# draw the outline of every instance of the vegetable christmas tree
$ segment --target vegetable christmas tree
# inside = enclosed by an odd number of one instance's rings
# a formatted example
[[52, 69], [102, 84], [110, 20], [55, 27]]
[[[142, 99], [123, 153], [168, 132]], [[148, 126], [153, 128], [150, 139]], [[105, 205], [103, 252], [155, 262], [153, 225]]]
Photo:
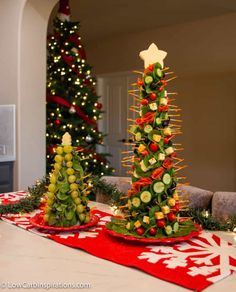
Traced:
[[55, 163], [52, 171], [50, 175], [50, 183], [48, 187], [47, 197], [47, 201], [45, 209], [44, 221], [51, 226], [72, 226], [78, 224], [84, 224], [90, 222], [90, 210], [87, 205], [88, 201], [87, 195], [89, 194], [92, 186], [90, 181], [88, 179], [88, 175], [84, 176], [83, 168], [80, 164], [78, 154], [71, 145], [71, 136], [67, 133], [65, 133], [62, 140], [62, 145], [59, 145], [56, 149], [56, 154], [54, 158]]
[[[114, 219], [107, 227], [119, 233], [144, 237], [174, 237], [188, 234], [191, 230], [195, 228], [191, 222], [185, 223], [180, 223], [178, 214], [180, 209], [180, 203], [178, 193], [176, 189], [177, 185], [177, 179], [176, 172], [185, 167], [178, 164], [184, 160], [177, 157], [176, 151], [183, 149], [176, 147], [180, 144], [173, 144], [172, 139], [175, 135], [180, 134], [180, 129], [178, 107], [173, 104], [174, 99], [169, 97], [176, 93], [167, 93], [166, 88], [167, 83], [175, 77], [166, 80], [165, 77], [174, 72], [167, 72], [169, 68], [164, 68], [163, 61], [167, 54], [166, 52], [159, 50], [155, 44], [151, 44], [148, 50], [140, 52], [140, 57], [144, 60], [145, 66], [144, 74], [141, 71], [142, 77], [137, 82], [138, 89], [130, 91], [139, 105], [131, 107], [132, 110], [138, 112], [138, 117], [131, 126], [130, 131], [134, 138], [133, 151], [127, 151], [133, 156], [124, 157], [123, 161], [126, 165], [131, 161], [132, 169], [132, 186], [128, 193], [125, 205], [120, 207], [125, 215], [123, 220]], [[187, 206], [182, 204], [182, 208]]]
[[53, 35], [48, 36], [47, 86], [47, 132], [46, 136], [47, 142], [47, 168], [50, 170], [54, 155], [56, 145], [60, 143], [63, 134], [68, 130], [72, 137], [73, 145], [79, 147], [81, 151], [81, 156], [88, 159], [81, 162], [83, 167], [86, 171], [99, 176], [111, 174], [112, 169], [110, 168], [105, 154], [98, 154], [96, 151], [96, 145], [102, 145], [104, 134], [98, 130], [97, 121], [101, 118], [102, 110], [102, 105], [98, 100], [95, 90], [96, 81], [91, 74], [91, 67], [87, 63], [85, 51], [81, 42], [81, 38], [79, 34], [79, 22], [74, 22], [70, 21], [70, 15], [69, 0], [60, 0], [59, 12], [54, 21], [54, 31]]

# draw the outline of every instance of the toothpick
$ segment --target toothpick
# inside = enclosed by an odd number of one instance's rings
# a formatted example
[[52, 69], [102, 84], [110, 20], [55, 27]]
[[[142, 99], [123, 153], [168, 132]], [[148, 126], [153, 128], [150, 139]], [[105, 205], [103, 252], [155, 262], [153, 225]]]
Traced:
[[173, 76], [173, 77], [165, 81], [167, 82], [167, 83], [177, 78], [177, 76]]
[[170, 104], [167, 106], [175, 108], [180, 108], [176, 105]]
[[125, 154], [132, 153], [134, 152], [130, 150], [131, 151], [122, 151], [121, 154]]
[[181, 176], [183, 177], [177, 177], [178, 180], [182, 179], [180, 180], [185, 179], [188, 177], [185, 176]]
[[166, 72], [165, 75], [175, 74], [174, 73], [174, 72]]
[[143, 75], [143, 72], [135, 70], [132, 72], [137, 73]]
[[170, 123], [169, 126], [180, 128], [182, 128], [182, 125], [174, 124]]
[[171, 121], [178, 122], [182, 123], [182, 120], [176, 119], [171, 119]]
[[185, 159], [181, 159], [181, 160], [175, 163], [174, 166], [178, 165], [178, 164], [183, 162], [184, 160]]
[[[129, 95], [139, 98], [139, 95], [136, 94], [131, 92], [130, 91]], [[140, 98], [139, 100], [141, 100]]]
[[121, 179], [120, 182], [124, 182], [127, 183], [127, 182], [131, 184], [132, 184], [132, 181], [127, 179]]
[[163, 72], [169, 70], [169, 67], [164, 67], [166, 68], [162, 69]]
[[180, 117], [182, 115], [178, 114], [170, 114], [167, 116], [172, 117]]
[[173, 109], [175, 108], [169, 108], [169, 111], [178, 112], [183, 110], [179, 108]]
[[127, 91], [129, 92], [127, 93], [139, 92], [141, 90], [137, 89], [132, 89]]
[[169, 92], [166, 94], [171, 95], [178, 95], [178, 93], [176, 92]]
[[127, 117], [127, 121], [134, 122], [135, 122], [135, 120], [128, 118]]
[[177, 172], [181, 170], [186, 168], [187, 167], [189, 166], [185, 165], [183, 166], [176, 169], [175, 168], [175, 172]]
[[185, 149], [183, 148], [175, 148], [176, 151], [183, 151]]
[[136, 110], [132, 108], [129, 108], [130, 111], [138, 113], [141, 111], [137, 110]]

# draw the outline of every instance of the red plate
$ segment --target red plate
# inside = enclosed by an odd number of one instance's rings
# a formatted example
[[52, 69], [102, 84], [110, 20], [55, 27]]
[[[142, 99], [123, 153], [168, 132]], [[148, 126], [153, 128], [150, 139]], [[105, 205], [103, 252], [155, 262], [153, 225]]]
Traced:
[[93, 214], [91, 214], [91, 219], [89, 223], [82, 225], [76, 225], [68, 227], [60, 227], [50, 226], [46, 224], [43, 218], [44, 214], [42, 213], [38, 213], [40, 214], [37, 214], [33, 217], [30, 219], [30, 223], [35, 227], [48, 230], [59, 231], [67, 231], [80, 230], [88, 228], [96, 225], [100, 219], [99, 218], [99, 217]]
[[194, 224], [197, 229], [198, 230], [193, 231], [187, 235], [178, 237], [154, 238], [143, 238], [132, 236], [121, 234], [107, 228], [106, 227], [106, 231], [110, 234], [109, 235], [126, 240], [128, 241], [146, 243], [161, 243], [170, 244], [178, 242], [186, 241], [190, 239], [199, 235], [202, 230], [202, 229], [198, 224]]

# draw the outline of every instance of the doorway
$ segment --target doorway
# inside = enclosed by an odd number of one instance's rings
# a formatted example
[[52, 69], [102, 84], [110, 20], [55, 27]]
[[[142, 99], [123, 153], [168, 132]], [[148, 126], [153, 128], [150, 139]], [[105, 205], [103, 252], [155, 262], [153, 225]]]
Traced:
[[114, 167], [116, 176], [128, 176], [127, 171], [131, 169], [123, 167], [121, 163], [122, 157], [122, 152], [131, 149], [126, 144], [131, 138], [128, 132], [128, 128], [130, 123], [127, 119], [135, 119], [136, 114], [130, 111], [129, 107], [135, 103], [133, 97], [128, 94], [128, 90], [133, 88], [131, 84], [136, 82], [137, 77], [136, 74], [129, 72], [119, 72], [121, 73], [116, 73], [100, 75], [97, 79], [98, 83], [97, 93], [101, 96], [101, 100], [105, 112], [103, 115], [99, 126], [101, 131], [107, 135], [104, 140], [104, 148], [100, 150], [106, 153], [110, 153], [112, 155], [110, 159], [111, 166]]

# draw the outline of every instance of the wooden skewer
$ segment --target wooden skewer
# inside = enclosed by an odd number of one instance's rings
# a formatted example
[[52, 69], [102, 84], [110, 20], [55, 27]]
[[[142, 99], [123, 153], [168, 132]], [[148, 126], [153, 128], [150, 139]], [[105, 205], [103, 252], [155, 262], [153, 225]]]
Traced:
[[126, 182], [127, 184], [127, 182], [131, 184], [132, 184], [131, 180], [125, 179], [121, 179], [120, 182]]
[[180, 180], [185, 179], [188, 177], [185, 176], [181, 176], [183, 177], [177, 177], [178, 180], [182, 179]]
[[177, 78], [177, 76], [173, 76], [173, 77], [165, 81], [167, 82], [167, 83]]
[[142, 100], [138, 97], [140, 96], [134, 93], [130, 92], [129, 95], [139, 98], [139, 100]]
[[173, 127], [182, 128], [182, 125], [179, 125], [170, 123], [169, 125]]
[[182, 146], [182, 143], [173, 143], [174, 146]]
[[170, 114], [167, 116], [172, 117], [180, 117], [182, 115], [178, 114]]
[[131, 105], [130, 107], [134, 108], [138, 108], [139, 110], [140, 106], [135, 105]]
[[132, 89], [127, 91], [130, 93], [137, 92], [141, 91], [138, 89]]
[[168, 102], [172, 102], [177, 100], [174, 98], [168, 98]]
[[165, 75], [175, 74], [174, 73], [174, 72], [166, 72]]
[[178, 165], [178, 164], [183, 162], [185, 160], [183, 159], [179, 161], [174, 164], [174, 166]]
[[171, 104], [170, 104], [167, 106], [175, 108], [179, 108], [179, 106]]
[[182, 163], [182, 158], [174, 157], [173, 158], [174, 160], [181, 161]]
[[183, 148], [175, 148], [176, 151], [183, 151], [185, 149]]
[[132, 153], [134, 152], [131, 150], [129, 151], [122, 151], [121, 154], [125, 154]]
[[189, 200], [179, 200], [180, 203], [189, 202]]
[[187, 167], [189, 166], [185, 165], [181, 167], [180, 167], [177, 169], [174, 170], [177, 172], [181, 170], [186, 168]]
[[162, 69], [163, 72], [169, 70], [169, 67], [164, 67], [166, 68]]
[[169, 92], [166, 94], [171, 95], [178, 95], [178, 93], [176, 92]]
[[130, 111], [134, 112], [139, 113], [139, 110], [136, 110], [132, 108], [129, 108]]
[[177, 108], [179, 109], [170, 108], [169, 111], [178, 112], [183, 110], [179, 108]]
[[182, 120], [176, 119], [171, 119], [171, 121], [178, 122], [182, 123]]
[[135, 73], [142, 74], [143, 76], [143, 72], [135, 70], [133, 72]]

